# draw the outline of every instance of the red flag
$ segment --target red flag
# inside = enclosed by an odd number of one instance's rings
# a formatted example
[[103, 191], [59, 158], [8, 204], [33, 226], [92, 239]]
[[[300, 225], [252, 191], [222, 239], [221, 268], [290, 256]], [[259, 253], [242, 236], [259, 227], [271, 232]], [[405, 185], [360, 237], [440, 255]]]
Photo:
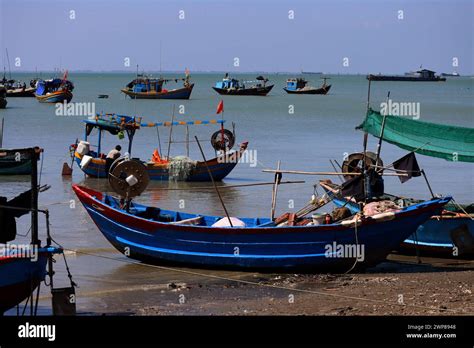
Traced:
[[217, 109], [216, 113], [219, 114], [224, 111], [224, 105], [223, 100], [221, 100], [218, 105], [217, 108]]

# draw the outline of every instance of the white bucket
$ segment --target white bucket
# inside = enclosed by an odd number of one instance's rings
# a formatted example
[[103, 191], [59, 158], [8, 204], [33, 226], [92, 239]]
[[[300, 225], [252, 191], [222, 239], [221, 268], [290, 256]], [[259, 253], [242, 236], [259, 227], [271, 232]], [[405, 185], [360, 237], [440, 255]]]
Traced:
[[90, 143], [85, 141], [80, 141], [77, 147], [76, 152], [81, 155], [86, 155], [89, 153], [90, 149]]
[[80, 165], [81, 168], [83, 169], [87, 168], [88, 164], [89, 165], [93, 158], [90, 156], [86, 155], [85, 154], [82, 158]]

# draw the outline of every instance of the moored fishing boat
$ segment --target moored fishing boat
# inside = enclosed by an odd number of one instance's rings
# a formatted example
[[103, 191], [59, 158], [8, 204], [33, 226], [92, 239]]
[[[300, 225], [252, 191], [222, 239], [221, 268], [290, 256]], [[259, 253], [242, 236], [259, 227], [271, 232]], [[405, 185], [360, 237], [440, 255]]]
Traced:
[[27, 175], [31, 174], [32, 166], [33, 161], [38, 160], [42, 149], [36, 146], [37, 155], [33, 159], [30, 152], [28, 149], [4, 149], [0, 148], [0, 175]]
[[331, 85], [326, 84], [327, 78], [324, 78], [323, 85], [319, 88], [313, 87], [308, 85], [308, 81], [303, 78], [291, 78], [287, 80], [287, 85], [283, 89], [289, 94], [320, 94], [325, 95], [330, 91]]
[[[0, 255], [0, 315], [27, 299], [23, 312], [24, 313], [29, 303], [30, 309], [30, 315], [36, 315], [38, 306], [39, 288], [40, 283], [45, 280], [46, 275], [49, 275], [49, 285], [57, 294], [61, 294], [67, 288], [53, 289], [53, 255], [63, 253], [62, 248], [51, 246], [52, 240], [49, 227], [49, 211], [38, 209], [38, 193], [48, 189], [47, 185], [39, 186], [37, 164], [39, 153], [36, 147], [23, 150], [28, 153], [32, 161], [31, 178], [31, 188], [11, 199], [1, 196], [0, 201]], [[31, 215], [30, 241], [26, 244], [21, 244], [16, 241], [17, 233], [17, 219], [27, 214]], [[39, 212], [46, 216], [46, 242], [43, 246], [39, 235], [38, 218]], [[53, 293], [53, 313], [62, 314], [57, 311], [62, 305], [56, 306], [56, 297]], [[74, 294], [74, 284], [71, 279], [71, 288], [67, 289], [68, 293]], [[69, 308], [73, 307], [75, 312], [75, 302], [69, 304]]]
[[3, 86], [6, 90], [6, 97], [35, 97], [36, 85], [37, 80], [31, 80], [29, 86], [28, 86], [23, 82], [10, 79], [10, 80], [6, 79], [5, 74], [3, 78], [0, 82], [0, 87]]
[[48, 80], [38, 80], [36, 84], [36, 90], [35, 95], [37, 100], [42, 103], [61, 103], [65, 101], [69, 103], [72, 100], [73, 96], [72, 92], [74, 88], [73, 83], [66, 78], [68, 74], [66, 70], [62, 79], [56, 78]]
[[[407, 252], [411, 253], [417, 249], [432, 254], [438, 254], [444, 256], [454, 256], [468, 257], [474, 255], [474, 217], [472, 205], [460, 207], [454, 204], [447, 204], [440, 214], [435, 215], [417, 228], [415, 233], [407, 237], [395, 250], [402, 252]], [[326, 181], [321, 181], [320, 185], [331, 198], [334, 204], [339, 207], [347, 207], [354, 214], [361, 211], [361, 204], [354, 199], [341, 195], [341, 185]], [[410, 199], [385, 193], [377, 199], [383, 201], [389, 201], [393, 202], [399, 206], [404, 207], [419, 203], [421, 200]]]
[[[183, 181], [210, 181], [211, 179], [206, 168], [210, 168], [214, 180], [222, 180], [232, 171], [247, 148], [248, 142], [242, 143], [237, 151], [229, 151], [234, 142], [233, 132], [223, 129], [224, 120], [217, 120], [203, 121], [142, 123], [141, 117], [133, 117], [122, 115], [109, 114], [105, 115], [98, 115], [93, 119], [85, 120], [86, 130], [84, 140], [73, 145], [72, 151], [74, 159], [84, 173], [91, 177], [102, 178], [108, 178], [108, 167], [106, 155], [101, 152], [101, 133], [105, 131], [114, 135], [127, 133], [129, 141], [128, 154], [132, 153], [132, 144], [135, 133], [141, 127], [167, 127], [197, 125], [213, 124], [221, 126], [221, 130], [215, 132], [216, 143], [221, 143], [224, 138], [226, 153], [205, 161], [193, 161], [187, 156], [169, 157], [169, 150], [164, 159], [157, 148], [149, 161], [142, 161], [148, 171], [150, 179], [165, 181], [172, 179]], [[98, 146], [95, 151], [91, 149], [87, 140], [93, 129], [97, 129], [99, 133]]]
[[[358, 268], [372, 266], [384, 260], [386, 256], [421, 224], [435, 214], [439, 213], [450, 198], [438, 198], [405, 208], [387, 217], [357, 218], [324, 225], [288, 226], [277, 226], [273, 220], [268, 218], [239, 218], [240, 226], [224, 227], [219, 222], [226, 221], [224, 217], [184, 213], [146, 206], [131, 202], [125, 209], [121, 200], [100, 192], [73, 184], [74, 191], [101, 232], [113, 246], [130, 257], [151, 262], [170, 262], [205, 267], [223, 267], [253, 269], [263, 269], [282, 271], [295, 268], [325, 271], [346, 271], [353, 268], [356, 261]], [[341, 257], [332, 252], [328, 252], [329, 248], [335, 244], [344, 247], [364, 246], [363, 258], [358, 260], [353, 257]]]
[[234, 78], [230, 78], [227, 73], [221, 82], [217, 82], [213, 88], [216, 92], [222, 95], [234, 95], [257, 96], [266, 96], [272, 89], [275, 85], [267, 85], [268, 80], [262, 76], [258, 76], [255, 81], [240, 81]]
[[[120, 91], [133, 99], [189, 99], [193, 90], [194, 84], [190, 82], [190, 76], [188, 71], [186, 69], [186, 74], [185, 78], [163, 79], [165, 78], [154, 78], [144, 75], [139, 75], [132, 81], [127, 84], [125, 88]], [[165, 89], [164, 85], [171, 82], [176, 82], [183, 81], [183, 88]]]

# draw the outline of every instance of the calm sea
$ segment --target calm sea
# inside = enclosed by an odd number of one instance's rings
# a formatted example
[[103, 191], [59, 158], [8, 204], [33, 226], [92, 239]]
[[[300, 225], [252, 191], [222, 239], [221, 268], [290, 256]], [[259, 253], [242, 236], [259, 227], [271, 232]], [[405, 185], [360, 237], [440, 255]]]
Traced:
[[[196, 85], [189, 101], [142, 100], [134, 101], [120, 93], [120, 89], [135, 76], [128, 74], [80, 74], [70, 73], [69, 78], [75, 85], [73, 102], [95, 103], [95, 111], [143, 116], [145, 121], [169, 121], [174, 107], [176, 120], [208, 120], [216, 118], [215, 112], [219, 99], [224, 99], [226, 127], [230, 130], [234, 121], [238, 142], [247, 141], [256, 163], [240, 163], [221, 185], [229, 185], [273, 181], [273, 175], [261, 172], [265, 168], [274, 168], [279, 159], [283, 169], [311, 171], [333, 171], [329, 159], [335, 159], [341, 164], [345, 154], [362, 150], [363, 133], [354, 129], [362, 122], [365, 113], [368, 83], [364, 76], [333, 75], [328, 82], [333, 85], [327, 96], [310, 96], [287, 95], [283, 90], [288, 75], [276, 74], [266, 76], [276, 85], [267, 97], [221, 97], [210, 87], [223, 76], [219, 74], [196, 74], [191, 77]], [[83, 312], [120, 312], [125, 307], [140, 301], [131, 290], [128, 296], [118, 295], [116, 289], [152, 286], [177, 281], [189, 281], [189, 276], [170, 271], [152, 270], [140, 266], [124, 264], [115, 260], [126, 260], [102, 236], [79, 203], [74, 207], [75, 196], [71, 189], [71, 183], [80, 183], [105, 191], [109, 190], [105, 180], [86, 178], [76, 165], [72, 178], [61, 177], [62, 162], [70, 162], [68, 147], [84, 134], [83, 117], [57, 116], [55, 105], [40, 104], [33, 98], [9, 98], [7, 110], [0, 110], [0, 117], [5, 118], [4, 148], [19, 148], [38, 145], [45, 149], [42, 163], [41, 183], [52, 185], [51, 189], [40, 196], [40, 204], [50, 210], [53, 237], [66, 248], [79, 251], [68, 256], [73, 274], [80, 287], [78, 291], [78, 309]], [[474, 79], [468, 77], [450, 78], [444, 83], [376, 82], [372, 83], [371, 104], [377, 110], [390, 90], [392, 102], [420, 102], [420, 120], [470, 127], [474, 127]], [[167, 191], [162, 188], [210, 186], [208, 184], [152, 182], [146, 192], [139, 198], [140, 202], [165, 208], [205, 214], [222, 215], [223, 211], [214, 191]], [[417, 160], [425, 170], [435, 193], [451, 195], [460, 203], [472, 202], [474, 190], [474, 168], [472, 164], [451, 162], [419, 155]], [[227, 210], [234, 216], [270, 216], [271, 185], [245, 188], [230, 188], [222, 191]], [[321, 177], [284, 175], [284, 180], [306, 180], [305, 184], [281, 185], [278, 196], [277, 215], [287, 211], [293, 211], [305, 205], [313, 193], [314, 185]], [[429, 192], [423, 180], [418, 177], [402, 185], [396, 177], [386, 177], [385, 182], [387, 192], [418, 198], [429, 198]], [[156, 129], [140, 129], [134, 141], [133, 156], [148, 160], [158, 144]], [[0, 191], [2, 195], [11, 196], [29, 187], [28, 177], [0, 177]], [[210, 145], [210, 136], [218, 127], [211, 125], [197, 125], [190, 128], [191, 135], [202, 140], [208, 159], [215, 153]], [[185, 155], [185, 128], [174, 127], [171, 155]], [[390, 163], [403, 155], [404, 151], [390, 144], [382, 144], [382, 158], [385, 163]], [[120, 143], [125, 150], [127, 142], [106, 134], [103, 143], [105, 152]], [[169, 128], [161, 128], [160, 135], [163, 150], [166, 154]], [[20, 220], [20, 234], [28, 234], [29, 219], [25, 217]], [[191, 143], [190, 158], [201, 160], [197, 145]], [[64, 270], [60, 265], [57, 277], [58, 285], [66, 285]], [[306, 75], [312, 85], [317, 86], [322, 83], [318, 75]], [[29, 81], [34, 75], [16, 74], [13, 78]], [[377, 141], [371, 136], [368, 148], [375, 152]], [[238, 75], [244, 80], [254, 80], [256, 75]], [[109, 257], [114, 260], [97, 258], [80, 252]], [[109, 99], [97, 99], [98, 94], [109, 94]], [[219, 274], [238, 274], [219, 271], [202, 271]], [[185, 114], [179, 114], [180, 105], [184, 106]], [[47, 300], [41, 302], [46, 309]]]

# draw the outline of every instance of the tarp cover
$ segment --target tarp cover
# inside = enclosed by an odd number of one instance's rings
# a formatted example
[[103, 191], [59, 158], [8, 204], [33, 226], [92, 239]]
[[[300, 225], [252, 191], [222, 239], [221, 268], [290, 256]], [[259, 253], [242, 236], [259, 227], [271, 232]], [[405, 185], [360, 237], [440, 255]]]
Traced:
[[[474, 162], [474, 128], [470, 128], [457, 126], [438, 124], [414, 120], [406, 117], [394, 116], [387, 116], [385, 126], [383, 138], [386, 141], [404, 149], [428, 156], [442, 158], [449, 161]], [[370, 108], [364, 121], [357, 129], [361, 129], [377, 137], [381, 136], [380, 135], [383, 116], [378, 112], [371, 109]]]

